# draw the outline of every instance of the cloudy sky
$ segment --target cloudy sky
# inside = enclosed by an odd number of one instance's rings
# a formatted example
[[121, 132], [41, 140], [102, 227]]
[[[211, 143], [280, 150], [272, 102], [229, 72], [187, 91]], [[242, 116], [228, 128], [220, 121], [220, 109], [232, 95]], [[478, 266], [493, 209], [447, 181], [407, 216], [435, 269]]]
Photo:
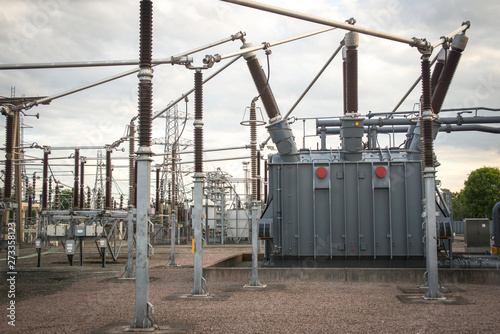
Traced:
[[[471, 28], [466, 32], [470, 39], [443, 108], [478, 107], [500, 108], [500, 53], [498, 40], [500, 3], [494, 0], [477, 2], [467, 1], [439, 2], [433, 1], [264, 0], [260, 2], [338, 21], [355, 17], [357, 25], [409, 38], [421, 37], [433, 42], [458, 28], [463, 21], [471, 20]], [[137, 59], [139, 34], [139, 0], [29, 0], [3, 1], [1, 10], [0, 60], [1, 64]], [[319, 25], [214, 0], [155, 0], [154, 5], [153, 58], [166, 58], [228, 37], [240, 31], [246, 32], [246, 41], [255, 44], [275, 41], [324, 28]], [[137, 113], [137, 75], [130, 76], [56, 100], [47, 106], [39, 106], [27, 111], [28, 115], [39, 114], [41, 118], [25, 117], [24, 143], [53, 146], [68, 146], [107, 145], [124, 136], [127, 124]], [[359, 109], [361, 113], [391, 111], [420, 73], [420, 53], [407, 45], [361, 35], [359, 50]], [[248, 145], [250, 131], [239, 123], [249, 115], [244, 112], [257, 92], [244, 61], [240, 60], [204, 86], [205, 149]], [[345, 34], [341, 29], [272, 48], [269, 58], [270, 83], [283, 115], [287, 112], [334, 51]], [[485, 166], [500, 167], [499, 136], [492, 134], [459, 132], [439, 135], [435, 147], [439, 162], [438, 176], [445, 188], [458, 192], [470, 171]], [[134, 67], [113, 67], [0, 71], [0, 96], [11, 97], [11, 87], [15, 87], [16, 96], [50, 96], [106, 78]], [[297, 118], [338, 117], [342, 114], [341, 57], [337, 57], [292, 114]], [[162, 65], [155, 68], [153, 83], [154, 111], [163, 110], [169, 103], [193, 87], [193, 71], [181, 66]], [[234, 41], [192, 55], [194, 65], [201, 65], [205, 54], [227, 54], [238, 50], [242, 42]], [[243, 177], [241, 159], [228, 162], [206, 163], [205, 171], [220, 167], [235, 177]], [[125, 160], [115, 160], [115, 176], [123, 192], [127, 193]], [[420, 85], [398, 110], [413, 110], [421, 92]], [[249, 155], [249, 151], [207, 153], [204, 158], [209, 159]], [[153, 137], [161, 140], [165, 133], [165, 119], [158, 118], [153, 124]], [[66, 184], [71, 184], [71, 167], [54, 167], [55, 172]], [[298, 146], [302, 148], [303, 122], [299, 120], [292, 125]], [[192, 114], [194, 108], [192, 95], [189, 102], [179, 104], [179, 112]], [[94, 185], [96, 167], [87, 167], [86, 185]], [[182, 138], [193, 139], [192, 123], [188, 122]], [[307, 137], [306, 148], [316, 148], [319, 138]], [[328, 139], [328, 146], [336, 148], [340, 145], [336, 135]], [[307, 120], [306, 135], [314, 134], [314, 121]], [[70, 156], [71, 151], [53, 151], [52, 157]], [[221, 62], [203, 73], [207, 77], [226, 62]], [[265, 128], [258, 129], [259, 143], [267, 138]], [[269, 64], [262, 50], [259, 55], [266, 71]], [[81, 155], [95, 158], [96, 150], [85, 150]], [[28, 155], [41, 157], [41, 150], [26, 150]], [[153, 147], [155, 153], [164, 152], [160, 144]], [[114, 152], [113, 157], [127, 156], [127, 152]], [[42, 170], [38, 167], [29, 167], [28, 173]], [[386, 138], [380, 138], [383, 147], [389, 144]], [[192, 156], [184, 155], [183, 161], [192, 161]], [[6, 118], [0, 117], [0, 124], [4, 128]], [[4, 133], [2, 129], [0, 140], [4, 144]], [[56, 162], [70, 164], [71, 160]], [[403, 138], [397, 137], [396, 146]]]

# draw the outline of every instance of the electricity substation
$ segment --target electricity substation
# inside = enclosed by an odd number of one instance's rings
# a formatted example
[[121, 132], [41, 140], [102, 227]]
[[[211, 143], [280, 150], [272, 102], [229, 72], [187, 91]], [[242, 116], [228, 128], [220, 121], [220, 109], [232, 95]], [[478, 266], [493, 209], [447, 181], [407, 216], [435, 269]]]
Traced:
[[[157, 325], [151, 316], [149, 262], [158, 245], [171, 245], [170, 266], [175, 267], [176, 245], [192, 245], [194, 266], [191, 298], [205, 298], [209, 295], [205, 280], [208, 271], [203, 268], [203, 248], [207, 245], [251, 245], [252, 251], [248, 288], [266, 288], [261, 273], [282, 268], [293, 268], [305, 257], [317, 268], [361, 267], [372, 268], [425, 268], [424, 282], [426, 299], [441, 299], [439, 269], [498, 269], [500, 262], [500, 203], [493, 208], [493, 245], [484, 219], [474, 219], [464, 222], [470, 233], [467, 253], [453, 251], [455, 233], [451, 193], [441, 189], [435, 177], [439, 162], [434, 150], [434, 140], [451, 132], [470, 132], [500, 133], [500, 116], [484, 116], [483, 112], [496, 112], [500, 110], [483, 107], [447, 109], [442, 107], [462, 56], [467, 58], [468, 30], [473, 28], [468, 20], [450, 28], [451, 32], [434, 42], [421, 38], [408, 38], [364, 28], [351, 18], [343, 23], [244, 0], [222, 0], [227, 2], [320, 24], [327, 28], [278, 41], [253, 45], [244, 31], [220, 40], [168, 58], [153, 58], [153, 1], [141, 0], [140, 5], [140, 60], [93, 61], [62, 63], [0, 64], [1, 71], [128, 65], [135, 68], [89, 85], [44, 97], [16, 97], [14, 87], [10, 98], [0, 98], [6, 130], [2, 161], [1, 238], [2, 254], [17, 254], [19, 247], [32, 247], [41, 267], [45, 266], [42, 249], [51, 245], [62, 245], [67, 258], [67, 269], [83, 265], [83, 244], [93, 245], [104, 266], [126, 252], [127, 262], [123, 279], [135, 280], [135, 315], [130, 314], [130, 329], [150, 329]], [[51, 101], [134, 74], [138, 76], [139, 110], [113, 142], [95, 146], [53, 146], [49, 143], [25, 143], [23, 122], [39, 108], [50, 108]], [[361, 34], [411, 46], [420, 64], [420, 75], [395, 107], [389, 106], [386, 112], [360, 112], [358, 86], [358, 50]], [[281, 111], [261, 60], [281, 45], [312, 37], [319, 34], [330, 34], [337, 47], [326, 64], [288, 112]], [[204, 146], [204, 110], [209, 109], [203, 89], [214, 76], [224, 77], [224, 70], [236, 62], [245, 62], [249, 72], [240, 75], [254, 82], [255, 88], [241, 104], [246, 116], [238, 126], [248, 132], [248, 142], [217, 148]], [[294, 109], [328, 66], [337, 66], [338, 77], [331, 79], [343, 81], [343, 105], [332, 105], [322, 118], [293, 118]], [[159, 111], [153, 111], [153, 67], [166, 65], [186, 68], [184, 75], [193, 77], [194, 86]], [[207, 161], [214, 165], [231, 159], [237, 162], [244, 177], [234, 177], [220, 166], [207, 171]], [[422, 91], [416, 110], [400, 111], [399, 107], [415, 88]], [[298, 138], [292, 131], [292, 122], [314, 123], [315, 133]], [[240, 43], [231, 54], [219, 54], [216, 47], [227, 42]], [[235, 152], [231, 158], [206, 160], [205, 152]], [[127, 172], [126, 188], [113, 176], [118, 169]], [[340, 147], [328, 147], [328, 138], [340, 137]], [[259, 144], [257, 132], [268, 131], [268, 139]], [[153, 127], [161, 129], [164, 137], [152, 139]], [[317, 142], [316, 149], [306, 148], [306, 138]], [[390, 145], [382, 148], [380, 137], [389, 138]], [[188, 100], [194, 100], [194, 112], [188, 112]], [[274, 145], [273, 153], [263, 154], [268, 145]], [[372, 86], [384, 95], [383, 87]], [[260, 104], [267, 118], [261, 117]]]

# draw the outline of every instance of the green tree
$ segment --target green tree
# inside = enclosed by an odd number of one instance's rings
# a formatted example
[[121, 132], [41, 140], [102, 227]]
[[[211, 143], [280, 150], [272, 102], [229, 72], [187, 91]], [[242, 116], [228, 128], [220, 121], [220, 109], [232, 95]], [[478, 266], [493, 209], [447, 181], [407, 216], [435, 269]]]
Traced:
[[464, 197], [462, 189], [460, 192], [453, 192], [452, 194], [453, 216], [453, 220], [458, 221], [468, 217], [467, 207], [464, 198]]
[[500, 201], [500, 170], [496, 167], [484, 167], [474, 171], [469, 174], [468, 178], [464, 183], [465, 187], [457, 197], [459, 213], [467, 215], [461, 218], [492, 218], [492, 210], [494, 205]]

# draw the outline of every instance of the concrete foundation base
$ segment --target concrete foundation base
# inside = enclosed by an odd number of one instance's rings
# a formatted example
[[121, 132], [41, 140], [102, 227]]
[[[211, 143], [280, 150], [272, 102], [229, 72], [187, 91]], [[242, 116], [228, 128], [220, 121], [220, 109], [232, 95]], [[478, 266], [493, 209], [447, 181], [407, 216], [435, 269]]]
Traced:
[[111, 324], [96, 330], [91, 333], [94, 334], [117, 334], [140, 332], [146, 333], [163, 334], [177, 334], [186, 333], [192, 328], [191, 324], [178, 323], [164, 324], [160, 324], [148, 329], [130, 328], [130, 323], [111, 323]]
[[[360, 282], [401, 283], [423, 284], [425, 282], [424, 275], [426, 268], [305, 268], [301, 267], [289, 268], [282, 267], [266, 268], [259, 268], [259, 280], [269, 283], [273, 282], [292, 281], [319, 281]], [[494, 269], [469, 269], [441, 268], [439, 271], [439, 280], [444, 284], [451, 284], [464, 283], [500, 285], [500, 270]], [[208, 281], [231, 282], [246, 282], [251, 272], [251, 268], [245, 267], [235, 267], [244, 259], [244, 254], [224, 260], [226, 261], [203, 269], [203, 277]]]

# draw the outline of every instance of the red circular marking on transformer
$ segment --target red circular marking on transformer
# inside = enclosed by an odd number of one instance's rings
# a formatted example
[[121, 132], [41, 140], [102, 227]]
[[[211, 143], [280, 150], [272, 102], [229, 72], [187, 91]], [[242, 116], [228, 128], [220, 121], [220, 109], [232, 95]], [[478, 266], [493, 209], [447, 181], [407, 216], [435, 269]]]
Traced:
[[351, 251], [353, 254], [355, 250], [353, 249], [351, 249]]
[[382, 166], [380, 166], [376, 168], [376, 175], [380, 178], [386, 177], [385, 176], [387, 172], [386, 168]]
[[321, 179], [325, 178], [327, 174], [327, 172], [326, 168], [322, 167], [319, 167], [316, 171], [317, 176]]

